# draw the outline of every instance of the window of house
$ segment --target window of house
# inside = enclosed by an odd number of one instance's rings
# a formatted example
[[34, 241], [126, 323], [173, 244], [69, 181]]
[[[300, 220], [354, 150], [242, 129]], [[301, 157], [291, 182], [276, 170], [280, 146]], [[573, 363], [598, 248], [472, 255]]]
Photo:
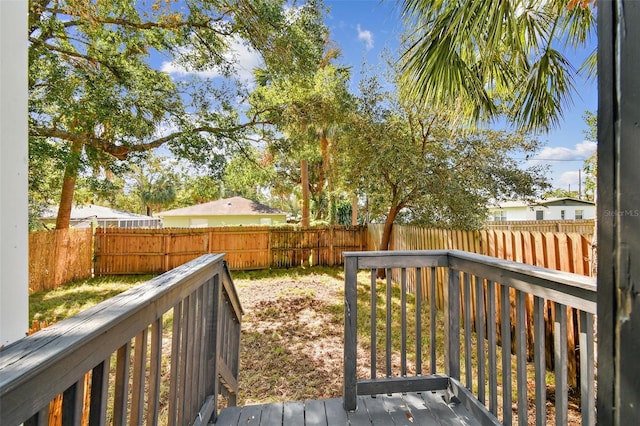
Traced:
[[495, 221], [505, 221], [507, 220], [506, 211], [502, 210], [497, 210], [492, 212], [492, 220]]
[[536, 220], [543, 220], [544, 218], [544, 211], [542, 210], [537, 210], [536, 213]]
[[583, 219], [583, 210], [575, 210], [575, 219]]
[[564, 220], [565, 218], [565, 210], [561, 210], [560, 215], [561, 219]]

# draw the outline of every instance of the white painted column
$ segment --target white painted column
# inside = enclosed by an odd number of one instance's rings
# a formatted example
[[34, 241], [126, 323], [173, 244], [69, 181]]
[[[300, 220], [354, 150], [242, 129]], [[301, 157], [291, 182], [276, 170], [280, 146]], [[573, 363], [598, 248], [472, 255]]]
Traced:
[[27, 33], [28, 17], [27, 0], [0, 0], [0, 347], [25, 336], [28, 329], [28, 137], [27, 105], [28, 95]]

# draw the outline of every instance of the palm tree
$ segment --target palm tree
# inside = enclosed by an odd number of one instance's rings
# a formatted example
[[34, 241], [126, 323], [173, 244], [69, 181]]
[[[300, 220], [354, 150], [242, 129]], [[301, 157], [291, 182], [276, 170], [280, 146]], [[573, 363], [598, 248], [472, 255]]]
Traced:
[[522, 130], [545, 130], [557, 125], [564, 109], [570, 103], [576, 74], [583, 70], [589, 75], [595, 75], [595, 50], [580, 68], [576, 69], [562, 52], [568, 48], [585, 47], [594, 31], [595, 21], [592, 4], [596, 0], [499, 0], [489, 1], [467, 0], [403, 0], [403, 14], [410, 29], [407, 50], [403, 57], [404, 83], [418, 99], [433, 106], [450, 106], [471, 122], [485, 121], [503, 113]]

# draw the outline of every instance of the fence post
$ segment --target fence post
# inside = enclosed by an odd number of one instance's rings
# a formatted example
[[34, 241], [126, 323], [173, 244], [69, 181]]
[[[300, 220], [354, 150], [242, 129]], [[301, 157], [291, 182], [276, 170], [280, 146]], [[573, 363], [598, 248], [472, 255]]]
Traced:
[[[334, 266], [336, 262], [335, 261], [335, 249], [334, 245], [335, 233], [335, 227], [331, 226], [329, 229], [329, 266]], [[342, 231], [345, 232], [347, 231]]]
[[170, 246], [169, 248], [170, 242], [171, 234], [164, 234], [163, 237], [163, 241], [164, 261], [164, 265], [163, 272], [165, 272], [169, 271], [170, 261], [169, 263], [170, 252], [169, 254]]

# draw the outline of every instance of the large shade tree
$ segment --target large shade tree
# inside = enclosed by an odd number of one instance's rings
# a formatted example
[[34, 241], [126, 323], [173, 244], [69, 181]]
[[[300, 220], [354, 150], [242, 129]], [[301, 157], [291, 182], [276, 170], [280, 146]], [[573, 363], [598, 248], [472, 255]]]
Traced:
[[510, 157], [514, 153], [525, 155], [534, 152], [539, 145], [536, 141], [521, 134], [490, 130], [470, 131], [454, 124], [451, 113], [426, 107], [402, 96], [402, 92], [384, 89], [376, 76], [361, 80], [361, 94], [358, 98], [358, 107], [345, 142], [340, 144], [339, 164], [345, 185], [349, 186], [363, 197], [367, 197], [373, 219], [384, 221], [384, 230], [379, 250], [388, 250], [393, 223], [398, 220], [438, 227], [461, 229], [479, 228], [486, 218], [486, 207], [491, 200], [519, 197], [533, 197], [547, 185], [540, 167], [521, 169], [517, 161]]
[[257, 118], [242, 116], [235, 107], [236, 93], [209, 82], [178, 82], [149, 65], [151, 56], [163, 56], [191, 71], [213, 70], [226, 77], [233, 72], [233, 58], [228, 53], [231, 45], [239, 40], [261, 53], [266, 69], [304, 70], [307, 65], [303, 58], [309, 56], [303, 24], [291, 26], [297, 17], [287, 13], [283, 0], [235, 0], [174, 2], [121, 0], [101, 1], [79, 0], [33, 0], [29, 6], [29, 122], [30, 148], [33, 153], [44, 153], [61, 158], [64, 171], [57, 228], [67, 228], [77, 176], [82, 167], [107, 170], [139, 153], [165, 146], [176, 155], [209, 165], [213, 170], [220, 167], [224, 146], [242, 140], [258, 122]]
[[[352, 98], [346, 87], [350, 77], [349, 69], [333, 64], [332, 60], [338, 56], [338, 51], [327, 43], [328, 31], [320, 21], [318, 27], [318, 36], [311, 39], [317, 41], [319, 49], [316, 56], [307, 58], [315, 65], [305, 73], [291, 73], [276, 75], [259, 72], [258, 85], [251, 98], [251, 103], [254, 110], [263, 111], [259, 116], [276, 124], [276, 136], [267, 147], [273, 159], [281, 165], [290, 166], [292, 157], [299, 166], [299, 173], [292, 169], [287, 175], [291, 177], [299, 177], [302, 196], [302, 226], [310, 226], [310, 198], [313, 193], [316, 201], [316, 219], [324, 218], [326, 212], [325, 191], [332, 188], [332, 152], [337, 131], [347, 116]], [[310, 177], [314, 178], [315, 183], [311, 182]]]

